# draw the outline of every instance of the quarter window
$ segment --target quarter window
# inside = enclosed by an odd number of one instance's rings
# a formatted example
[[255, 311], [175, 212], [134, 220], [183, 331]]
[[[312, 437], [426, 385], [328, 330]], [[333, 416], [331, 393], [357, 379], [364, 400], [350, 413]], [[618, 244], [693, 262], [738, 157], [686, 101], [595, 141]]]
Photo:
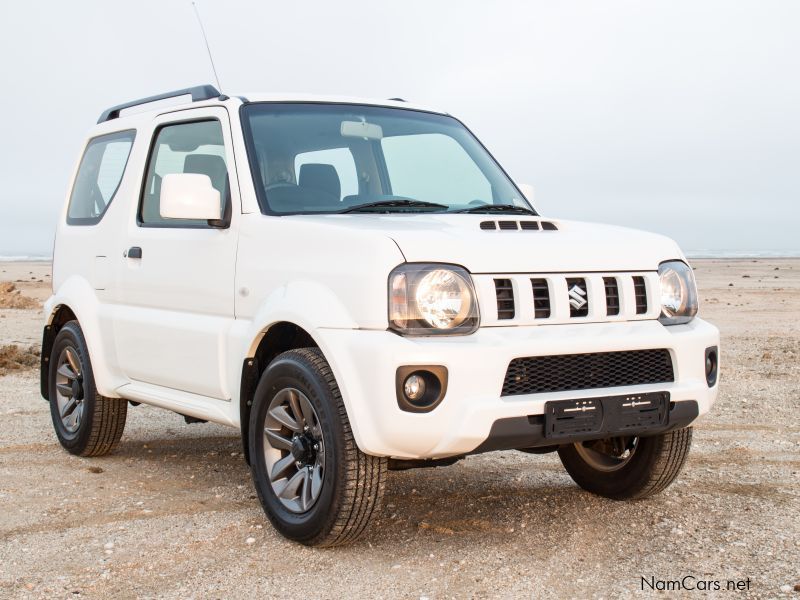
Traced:
[[160, 200], [161, 184], [165, 175], [185, 173], [202, 174], [209, 176], [213, 187], [219, 191], [223, 202], [227, 201], [228, 191], [228, 173], [225, 158], [225, 151], [221, 123], [216, 120], [208, 120], [164, 126], [158, 130], [151, 152], [140, 209], [139, 220], [142, 225], [177, 227], [208, 227], [207, 220], [167, 219], [160, 216]]
[[67, 223], [71, 225], [92, 225], [99, 222], [116, 193], [124, 173], [135, 135], [135, 131], [124, 131], [96, 137], [89, 142], [82, 158], [70, 198], [67, 214]]

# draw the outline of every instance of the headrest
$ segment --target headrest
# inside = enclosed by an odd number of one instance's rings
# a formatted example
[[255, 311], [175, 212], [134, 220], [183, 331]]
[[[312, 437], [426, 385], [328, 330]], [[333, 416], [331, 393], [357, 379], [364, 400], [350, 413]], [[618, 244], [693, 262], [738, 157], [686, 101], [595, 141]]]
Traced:
[[200, 154], [190, 154], [185, 157], [184, 164], [184, 173], [204, 174], [210, 177], [212, 186], [224, 195], [226, 186], [227, 174], [227, 168], [224, 159], [218, 155]]
[[301, 165], [298, 180], [299, 186], [308, 189], [323, 191], [335, 197], [337, 201], [341, 199], [341, 187], [339, 177], [336, 170], [333, 165], [327, 164], [320, 164], [309, 163]]

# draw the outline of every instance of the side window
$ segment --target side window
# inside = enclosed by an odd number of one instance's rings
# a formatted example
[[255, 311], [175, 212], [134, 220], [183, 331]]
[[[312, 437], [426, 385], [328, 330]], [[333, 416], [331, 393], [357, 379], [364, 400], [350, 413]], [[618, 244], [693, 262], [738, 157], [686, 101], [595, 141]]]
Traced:
[[93, 138], [88, 144], [81, 161], [70, 198], [67, 214], [67, 223], [71, 225], [92, 225], [99, 222], [117, 191], [124, 173], [135, 135], [133, 130], [109, 134]]
[[160, 212], [160, 200], [161, 184], [164, 176], [169, 174], [190, 173], [208, 175], [213, 186], [219, 191], [223, 202], [227, 201], [228, 191], [228, 175], [221, 124], [218, 120], [208, 120], [164, 126], [157, 130], [154, 144], [151, 149], [139, 213], [139, 224], [146, 226], [191, 227], [208, 227], [207, 221], [184, 219], [179, 220], [162, 218]]
[[467, 204], [475, 200], [481, 200], [487, 203], [492, 203], [492, 190], [489, 182], [461, 145], [454, 138], [438, 133], [384, 137], [381, 141], [393, 194], [426, 201], [453, 204]]
[[359, 194], [357, 171], [353, 155], [349, 148], [335, 148], [330, 149], [307, 152], [296, 155], [294, 167], [298, 185], [305, 187], [314, 188], [329, 192], [339, 200], [347, 196]]

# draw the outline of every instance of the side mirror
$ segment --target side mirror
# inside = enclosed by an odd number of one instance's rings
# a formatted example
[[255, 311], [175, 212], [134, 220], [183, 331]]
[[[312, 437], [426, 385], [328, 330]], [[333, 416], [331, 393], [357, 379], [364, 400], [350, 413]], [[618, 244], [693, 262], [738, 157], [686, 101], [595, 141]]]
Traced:
[[538, 214], [539, 211], [534, 200], [534, 186], [526, 183], [522, 183], [517, 186], [523, 194], [525, 198], [531, 205]]
[[180, 173], [178, 174], [168, 174], [163, 177], [160, 195], [160, 214], [162, 218], [171, 219], [183, 219], [217, 221], [221, 220], [221, 193], [213, 187], [209, 176], [202, 174]]

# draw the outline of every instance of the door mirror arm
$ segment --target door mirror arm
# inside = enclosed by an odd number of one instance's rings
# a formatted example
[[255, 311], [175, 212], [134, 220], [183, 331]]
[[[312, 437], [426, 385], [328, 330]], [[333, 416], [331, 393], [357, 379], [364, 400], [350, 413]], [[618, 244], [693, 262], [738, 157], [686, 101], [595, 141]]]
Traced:
[[209, 219], [207, 222], [210, 227], [221, 229], [226, 229], [230, 227], [232, 216], [232, 201], [229, 182], [226, 177], [224, 200], [222, 215], [221, 219]]

